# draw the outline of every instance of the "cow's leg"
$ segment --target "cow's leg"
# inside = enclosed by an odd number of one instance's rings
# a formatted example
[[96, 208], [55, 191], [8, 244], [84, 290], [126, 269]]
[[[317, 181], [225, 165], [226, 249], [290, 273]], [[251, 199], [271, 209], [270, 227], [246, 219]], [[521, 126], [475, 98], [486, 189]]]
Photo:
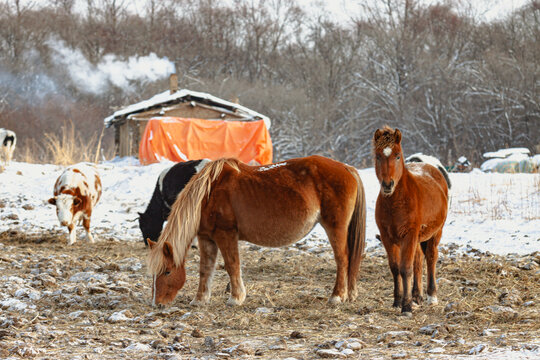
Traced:
[[7, 162], [8, 165], [11, 163], [13, 155], [15, 148], [14, 146], [11, 146], [8, 151], [8, 155]]
[[72, 223], [67, 226], [69, 231], [69, 236], [68, 245], [73, 245], [76, 241], [76, 232], [75, 225], [76, 224]]
[[90, 231], [90, 217], [85, 215], [83, 217], [83, 226], [86, 232], [87, 238], [88, 239], [90, 243], [94, 243], [95, 241]]

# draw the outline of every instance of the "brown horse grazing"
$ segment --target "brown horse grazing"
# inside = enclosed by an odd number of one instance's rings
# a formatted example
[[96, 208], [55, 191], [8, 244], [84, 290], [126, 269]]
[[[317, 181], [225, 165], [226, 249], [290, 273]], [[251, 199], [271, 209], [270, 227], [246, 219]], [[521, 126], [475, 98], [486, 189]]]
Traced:
[[212, 277], [219, 248], [230, 278], [231, 290], [228, 304], [239, 305], [245, 300], [246, 292], [241, 276], [238, 241], [243, 240], [262, 246], [278, 247], [292, 244], [306, 235], [319, 222], [327, 233], [337, 265], [337, 275], [330, 303], [352, 300], [357, 296], [356, 281], [365, 246], [365, 233], [366, 211], [364, 188], [357, 171], [352, 167], [321, 156], [310, 156], [264, 166], [249, 166], [232, 159], [221, 159], [209, 163], [191, 179], [174, 203], [167, 224], [157, 242], [148, 241], [151, 247], [148, 259], [148, 268], [153, 277], [153, 304], [166, 304], [173, 301], [178, 291], [183, 287], [186, 276], [184, 264], [187, 252], [194, 237], [198, 237], [200, 252], [200, 275], [198, 291], [193, 301], [194, 305], [207, 303], [210, 298]]
[[421, 302], [423, 297], [422, 282], [422, 268], [424, 254], [427, 262], [428, 283], [427, 290], [429, 304], [437, 304], [437, 291], [435, 279], [435, 268], [438, 256], [438, 247], [442, 234], [442, 229], [446, 219], [448, 207], [448, 185], [442, 173], [435, 167], [426, 163], [404, 163], [401, 145], [401, 132], [397, 129], [393, 130], [387, 127], [375, 131], [373, 142], [376, 174], [381, 186], [376, 205], [375, 214], [381, 240], [387, 252], [389, 265], [394, 279], [394, 307], [401, 307], [402, 314], [412, 316], [412, 301]]

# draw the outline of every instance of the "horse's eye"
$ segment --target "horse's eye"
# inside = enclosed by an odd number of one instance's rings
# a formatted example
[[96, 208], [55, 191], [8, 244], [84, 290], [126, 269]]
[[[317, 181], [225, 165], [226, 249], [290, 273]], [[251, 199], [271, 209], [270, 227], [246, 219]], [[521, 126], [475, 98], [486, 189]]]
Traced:
[[400, 155], [397, 155], [396, 158], [396, 160], [399, 160], [400, 159]]
[[170, 271], [166, 271], [164, 274], [167, 276], [170, 275]]

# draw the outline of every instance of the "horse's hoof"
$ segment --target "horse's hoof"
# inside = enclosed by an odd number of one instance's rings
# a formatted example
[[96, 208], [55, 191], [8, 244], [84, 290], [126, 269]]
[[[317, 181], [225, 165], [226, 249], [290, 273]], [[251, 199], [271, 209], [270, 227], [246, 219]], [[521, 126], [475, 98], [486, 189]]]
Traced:
[[430, 305], [436, 305], [438, 304], [438, 300], [437, 296], [429, 296], [428, 294], [427, 299], [427, 304]]
[[227, 305], [234, 306], [238, 306], [243, 304], [244, 300], [238, 299], [236, 299], [232, 297], [230, 297], [227, 301]]
[[402, 316], [410, 318], [412, 317], [412, 312], [406, 311], [407, 312], [402, 312], [401, 315]]
[[328, 303], [331, 305], [337, 305], [341, 303], [342, 303], [342, 301], [341, 297], [337, 296], [333, 296], [329, 298]]
[[200, 306], [204, 306], [207, 302], [203, 300], [201, 300], [193, 299], [190, 303], [191, 306], [195, 306], [196, 307]]

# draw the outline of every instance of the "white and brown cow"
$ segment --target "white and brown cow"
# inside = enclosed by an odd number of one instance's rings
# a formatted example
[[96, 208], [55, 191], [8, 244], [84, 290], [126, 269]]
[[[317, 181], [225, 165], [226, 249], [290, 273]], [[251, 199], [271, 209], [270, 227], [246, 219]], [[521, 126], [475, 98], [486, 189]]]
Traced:
[[96, 204], [101, 196], [102, 188], [100, 177], [96, 169], [92, 164], [84, 163], [79, 163], [69, 167], [60, 175], [55, 184], [54, 189], [54, 197], [47, 200], [51, 204], [56, 205], [57, 216], [62, 226], [67, 226], [69, 231], [69, 246], [76, 242], [76, 235], [75, 226], [81, 219], [86, 232], [88, 240], [93, 244], [94, 240], [90, 232], [90, 220], [93, 208]]
[[4, 128], [0, 128], [0, 157], [2, 158], [2, 162], [4, 166], [9, 165], [12, 159], [16, 144], [17, 139], [15, 132]]

